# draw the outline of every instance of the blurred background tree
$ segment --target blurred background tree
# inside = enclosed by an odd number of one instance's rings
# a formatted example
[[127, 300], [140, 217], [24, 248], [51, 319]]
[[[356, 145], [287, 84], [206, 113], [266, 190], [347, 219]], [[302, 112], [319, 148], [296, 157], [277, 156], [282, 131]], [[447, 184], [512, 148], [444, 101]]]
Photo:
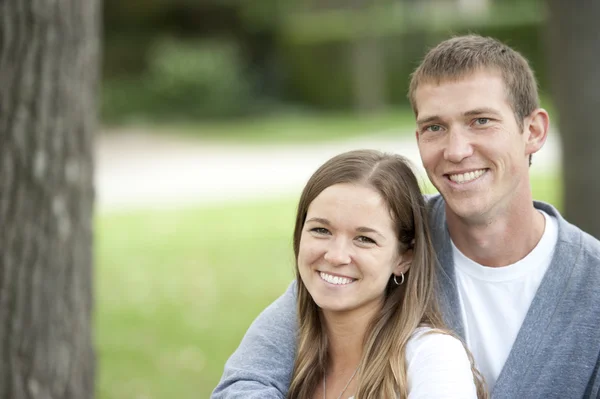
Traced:
[[99, 84], [100, 4], [95, 0], [59, 0], [52, 2], [34, 2], [19, 0], [7, 0], [0, 3], [0, 213], [0, 398], [37, 399], [54, 398], [77, 399], [93, 398], [95, 391], [95, 359], [92, 328], [93, 290], [92, 246], [94, 182], [93, 168], [94, 134], [97, 127], [97, 88]]
[[568, 220], [594, 236], [600, 239], [600, 214], [597, 210], [596, 200], [600, 197], [600, 185], [597, 173], [600, 169], [600, 158], [597, 153], [600, 146], [600, 134], [595, 130], [596, 114], [600, 108], [600, 33], [596, 22], [600, 16], [600, 2], [592, 0], [584, 0], [568, 3], [557, 0], [547, 0], [549, 15], [547, 25], [548, 60], [550, 68], [554, 102], [558, 111], [558, 125], [561, 136], [563, 155], [562, 169], [564, 189], [563, 194], [565, 207], [564, 214]]

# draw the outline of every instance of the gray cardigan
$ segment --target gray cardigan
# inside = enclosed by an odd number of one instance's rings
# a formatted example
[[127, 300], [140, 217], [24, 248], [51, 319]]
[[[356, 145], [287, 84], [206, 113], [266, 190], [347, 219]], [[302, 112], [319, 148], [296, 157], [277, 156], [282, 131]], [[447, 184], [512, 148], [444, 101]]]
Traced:
[[[600, 242], [563, 219], [556, 209], [547, 204], [535, 201], [534, 206], [557, 218], [559, 229], [557, 244], [552, 262], [540, 285], [506, 362], [498, 378], [492, 394], [492, 399], [539, 398], [600, 398]], [[292, 283], [284, 294], [261, 313], [249, 328], [240, 345], [227, 362], [221, 381], [212, 394], [211, 399], [231, 398], [285, 398], [290, 381], [294, 359], [296, 326], [295, 283]], [[464, 330], [456, 287], [451, 244], [445, 220], [445, 204], [441, 196], [435, 195], [429, 202], [433, 241], [441, 264], [438, 276], [440, 283], [440, 296], [444, 317], [450, 328], [464, 338]]]

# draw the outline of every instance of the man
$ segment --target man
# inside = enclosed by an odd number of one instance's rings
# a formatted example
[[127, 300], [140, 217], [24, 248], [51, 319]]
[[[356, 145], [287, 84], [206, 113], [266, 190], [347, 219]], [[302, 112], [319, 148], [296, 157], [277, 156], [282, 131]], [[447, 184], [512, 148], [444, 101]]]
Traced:
[[[429, 200], [433, 239], [440, 263], [440, 300], [448, 326], [464, 339], [472, 352], [494, 398], [600, 398], [600, 242], [565, 221], [553, 206], [532, 200], [529, 171], [532, 155], [542, 148], [547, 136], [549, 120], [547, 112], [539, 107], [536, 81], [527, 61], [517, 52], [493, 39], [470, 35], [446, 40], [430, 51], [412, 76], [409, 95], [417, 121], [416, 136], [423, 164], [430, 179], [440, 193]], [[262, 313], [251, 326], [238, 349], [227, 362], [222, 379], [212, 398], [280, 398], [285, 396], [293, 367], [295, 323], [295, 301], [293, 284], [287, 292]]]

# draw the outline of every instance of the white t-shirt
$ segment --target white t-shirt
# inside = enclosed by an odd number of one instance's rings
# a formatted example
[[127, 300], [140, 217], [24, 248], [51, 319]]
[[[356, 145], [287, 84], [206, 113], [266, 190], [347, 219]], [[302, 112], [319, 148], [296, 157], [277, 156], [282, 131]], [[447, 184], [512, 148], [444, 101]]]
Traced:
[[407, 343], [406, 352], [408, 395], [408, 399], [477, 399], [476, 389], [470, 363], [463, 345], [459, 340], [449, 335], [440, 333], [433, 333], [425, 334], [430, 328], [422, 327], [417, 329]]
[[546, 221], [543, 235], [536, 247], [523, 259], [511, 265], [496, 268], [483, 266], [466, 257], [452, 243], [457, 285], [465, 331], [467, 347], [471, 350], [478, 368], [484, 377], [490, 392], [493, 387], [502, 369], [537, 290], [550, 264], [558, 237], [558, 224], [555, 218], [541, 211]]

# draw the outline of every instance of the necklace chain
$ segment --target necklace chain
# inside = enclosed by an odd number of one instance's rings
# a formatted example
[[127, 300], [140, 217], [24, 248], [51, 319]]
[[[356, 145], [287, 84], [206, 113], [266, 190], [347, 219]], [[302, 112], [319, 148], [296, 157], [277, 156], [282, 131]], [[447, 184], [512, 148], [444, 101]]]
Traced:
[[[355, 376], [359, 368], [360, 367], [357, 367], [344, 387], [337, 398], [338, 399], [340, 399], [348, 387]], [[323, 382], [323, 398], [326, 399], [326, 375], [324, 375]]]

